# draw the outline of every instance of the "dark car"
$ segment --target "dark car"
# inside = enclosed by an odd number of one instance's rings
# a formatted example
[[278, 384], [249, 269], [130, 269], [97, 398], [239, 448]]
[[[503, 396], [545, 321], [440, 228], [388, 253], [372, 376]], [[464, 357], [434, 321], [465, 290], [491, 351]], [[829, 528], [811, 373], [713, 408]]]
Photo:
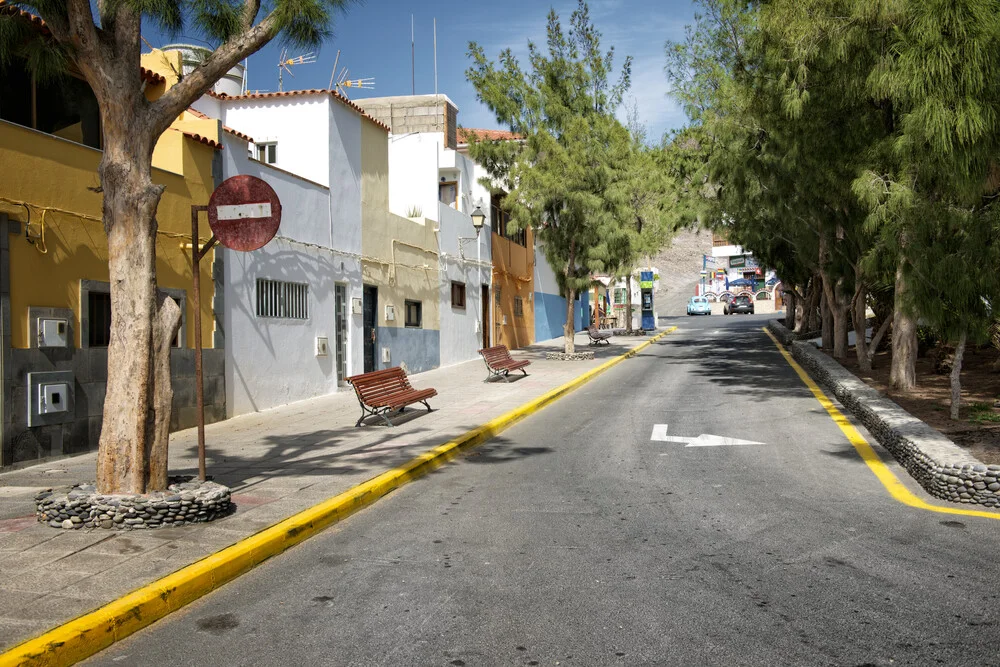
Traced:
[[754, 314], [754, 304], [750, 297], [745, 295], [737, 295], [724, 306], [724, 314], [728, 315], [733, 313]]

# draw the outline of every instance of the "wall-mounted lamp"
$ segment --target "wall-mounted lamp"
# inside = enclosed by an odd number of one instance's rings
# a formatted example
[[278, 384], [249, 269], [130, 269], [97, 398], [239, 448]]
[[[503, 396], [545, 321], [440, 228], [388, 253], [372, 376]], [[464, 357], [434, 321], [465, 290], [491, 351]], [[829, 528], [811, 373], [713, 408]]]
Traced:
[[477, 238], [484, 225], [486, 216], [482, 209], [482, 201], [480, 200], [471, 214], [472, 223], [476, 231]]

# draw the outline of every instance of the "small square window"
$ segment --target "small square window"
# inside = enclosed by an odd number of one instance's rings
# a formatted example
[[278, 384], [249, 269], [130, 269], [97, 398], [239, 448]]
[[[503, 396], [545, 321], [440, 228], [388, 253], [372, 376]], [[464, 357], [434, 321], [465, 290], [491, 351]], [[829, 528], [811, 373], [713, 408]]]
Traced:
[[268, 142], [264, 143], [256, 143], [257, 155], [257, 160], [269, 164], [276, 164], [276, 142]]
[[422, 327], [422, 303], [418, 301], [405, 300], [405, 327], [418, 328]]
[[466, 309], [466, 287], [465, 283], [451, 282], [451, 293], [452, 307], [459, 309]]

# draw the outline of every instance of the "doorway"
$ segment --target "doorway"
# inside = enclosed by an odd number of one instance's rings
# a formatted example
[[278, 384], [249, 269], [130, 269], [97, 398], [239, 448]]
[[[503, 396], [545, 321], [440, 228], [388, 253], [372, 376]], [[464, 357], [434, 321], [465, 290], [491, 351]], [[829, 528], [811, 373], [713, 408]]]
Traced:
[[491, 310], [490, 301], [489, 285], [482, 285], [481, 305], [482, 313], [482, 337], [483, 335], [482, 345], [484, 349], [490, 347], [490, 328], [491, 324], [490, 311]]
[[365, 285], [363, 289], [363, 329], [364, 351], [364, 373], [376, 371], [377, 318], [378, 290], [375, 286]]
[[344, 386], [347, 372], [347, 287], [342, 284], [335, 284], [335, 345], [336, 373], [338, 386]]

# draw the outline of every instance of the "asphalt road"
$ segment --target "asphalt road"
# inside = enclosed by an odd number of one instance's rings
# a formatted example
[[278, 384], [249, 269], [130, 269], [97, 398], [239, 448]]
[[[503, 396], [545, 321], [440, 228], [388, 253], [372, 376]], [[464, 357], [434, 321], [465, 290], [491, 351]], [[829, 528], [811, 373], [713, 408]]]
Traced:
[[[1000, 521], [940, 514], [901, 505], [889, 495], [762, 332], [763, 315], [674, 319], [680, 330], [454, 463], [394, 493], [371, 507], [92, 659], [90, 664], [195, 665], [1000, 665], [1000, 620], [997, 558], [1000, 553]], [[667, 424], [670, 436], [720, 435], [765, 443], [759, 445], [696, 447], [650, 440], [654, 424]]]

